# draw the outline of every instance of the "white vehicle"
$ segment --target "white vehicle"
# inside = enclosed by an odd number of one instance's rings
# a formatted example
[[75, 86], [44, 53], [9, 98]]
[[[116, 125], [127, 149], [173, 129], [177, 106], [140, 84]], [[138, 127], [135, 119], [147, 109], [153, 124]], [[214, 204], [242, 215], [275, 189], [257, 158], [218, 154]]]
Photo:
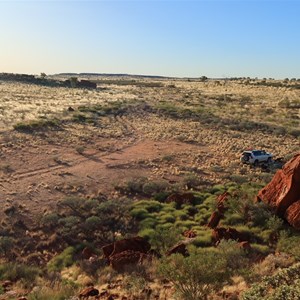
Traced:
[[241, 159], [240, 157], [241, 162], [249, 164], [257, 165], [261, 162], [265, 162], [270, 163], [272, 160], [273, 155], [272, 154], [267, 152], [264, 150], [253, 150], [249, 151], [244, 151], [242, 154]]

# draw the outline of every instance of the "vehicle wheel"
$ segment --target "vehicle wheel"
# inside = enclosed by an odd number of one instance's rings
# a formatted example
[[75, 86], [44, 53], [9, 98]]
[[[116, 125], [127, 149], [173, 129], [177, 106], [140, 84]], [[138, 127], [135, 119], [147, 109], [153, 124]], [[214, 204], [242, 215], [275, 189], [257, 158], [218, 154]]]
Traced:
[[259, 161], [257, 160], [254, 161], [254, 166], [258, 166]]

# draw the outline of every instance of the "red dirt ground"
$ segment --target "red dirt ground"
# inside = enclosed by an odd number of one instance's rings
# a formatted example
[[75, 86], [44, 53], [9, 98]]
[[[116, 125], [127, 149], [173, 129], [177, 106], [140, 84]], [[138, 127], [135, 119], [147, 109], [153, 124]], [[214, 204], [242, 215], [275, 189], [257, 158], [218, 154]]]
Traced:
[[[98, 197], [102, 195], [113, 198], [118, 196], [114, 186], [133, 178], [148, 177], [146, 178], [168, 180], [173, 183], [180, 181], [180, 175], [170, 173], [170, 164], [160, 159], [169, 155], [175, 156], [182, 153], [201, 151], [200, 146], [173, 141], [160, 142], [147, 139], [137, 139], [125, 140], [107, 139], [96, 137], [84, 145], [84, 152], [81, 154], [76, 151], [76, 147], [73, 143], [58, 142], [54, 144], [49, 139], [38, 136], [28, 136], [20, 135], [15, 137], [14, 142], [8, 142], [2, 139], [1, 152], [2, 168], [0, 172], [0, 204], [5, 208], [14, 205], [19, 205], [31, 215], [39, 214], [48, 209], [54, 209], [57, 201], [71, 195], [87, 197]], [[158, 166], [154, 161], [160, 161], [158, 173]]]

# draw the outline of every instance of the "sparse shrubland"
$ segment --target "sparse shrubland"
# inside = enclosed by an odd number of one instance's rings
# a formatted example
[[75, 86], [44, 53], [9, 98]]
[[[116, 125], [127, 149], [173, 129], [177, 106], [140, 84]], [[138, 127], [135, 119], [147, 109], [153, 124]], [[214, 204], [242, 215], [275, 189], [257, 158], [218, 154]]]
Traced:
[[[286, 160], [299, 151], [299, 85], [294, 79], [285, 81], [240, 79], [224, 81], [214, 81], [204, 78], [197, 80], [176, 80], [124, 79], [99, 78], [97, 89], [89, 90], [18, 84], [10, 82], [1, 85], [2, 104], [0, 111], [3, 117], [0, 121], [3, 128], [15, 128], [1, 136], [1, 195], [3, 210], [0, 228], [0, 281], [10, 280], [13, 287], [25, 289], [29, 300], [70, 299], [91, 283], [104, 292], [118, 293], [132, 299], [143, 296], [147, 299], [179, 299], [188, 300], [221, 298], [229, 291], [238, 291], [239, 299], [299, 299], [299, 235], [265, 205], [254, 201], [258, 191], [267, 183]], [[111, 268], [102, 254], [101, 247], [110, 243], [137, 235], [145, 238], [151, 245], [151, 259], [130, 267], [121, 274]], [[228, 192], [218, 227], [235, 230], [249, 241], [250, 245], [229, 239], [216, 241], [213, 230], [207, 226], [214, 212], [220, 209], [216, 198]], [[267, 166], [245, 166], [239, 162], [239, 153], [248, 148], [268, 149], [281, 159]], [[188, 252], [169, 255], [169, 251], [179, 244]], [[189, 194], [190, 198], [182, 202], [170, 199], [175, 195]], [[82, 257], [84, 248], [91, 252], [89, 258]], [[0, 295], [7, 292], [0, 284]], [[71, 79], [72, 85], [77, 85], [77, 79]], [[19, 104], [19, 111], [14, 105], [17, 100]], [[242, 284], [236, 283], [237, 276]]]

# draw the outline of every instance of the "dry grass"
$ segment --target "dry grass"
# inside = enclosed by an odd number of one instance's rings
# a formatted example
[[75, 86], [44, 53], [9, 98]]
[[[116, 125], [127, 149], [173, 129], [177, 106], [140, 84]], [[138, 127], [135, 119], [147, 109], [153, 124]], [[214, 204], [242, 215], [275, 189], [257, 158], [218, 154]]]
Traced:
[[[256, 82], [232, 81], [210, 81], [204, 82], [183, 80], [159, 79], [104, 78], [100, 77], [97, 90], [74, 89], [45, 87], [18, 83], [4, 82], [0, 83], [0, 94], [2, 101], [0, 109], [1, 150], [5, 163], [0, 170], [0, 197], [13, 202], [19, 198], [31, 200], [30, 203], [39, 203], [42, 194], [46, 202], [50, 197], [53, 201], [74, 190], [79, 190], [83, 196], [91, 196], [100, 193], [108, 193], [110, 197], [118, 197], [113, 187], [133, 177], [145, 176], [150, 180], [166, 180], [170, 182], [180, 183], [191, 174], [197, 178], [201, 186], [209, 184], [223, 183], [232, 180], [241, 181], [250, 180], [255, 181], [268, 180], [270, 176], [259, 169], [241, 165], [239, 161], [240, 152], [249, 148], [262, 148], [274, 153], [276, 157], [287, 157], [299, 150], [299, 108], [282, 106], [283, 99], [295, 103], [300, 97], [300, 90], [291, 86], [279, 87], [260, 85]], [[36, 134], [28, 134], [11, 130], [17, 122], [33, 124], [38, 117], [43, 117], [38, 125], [44, 124], [44, 120], [67, 120], [58, 129], [54, 127]], [[44, 176], [43, 181], [48, 188], [36, 188], [33, 193], [31, 188], [39, 176]], [[12, 184], [16, 190], [14, 195], [9, 194]], [[49, 155], [59, 159], [49, 161]], [[76, 110], [71, 112], [67, 111], [70, 106]], [[15, 172], [7, 172], [8, 167]], [[166, 156], [173, 159], [166, 160]]]

